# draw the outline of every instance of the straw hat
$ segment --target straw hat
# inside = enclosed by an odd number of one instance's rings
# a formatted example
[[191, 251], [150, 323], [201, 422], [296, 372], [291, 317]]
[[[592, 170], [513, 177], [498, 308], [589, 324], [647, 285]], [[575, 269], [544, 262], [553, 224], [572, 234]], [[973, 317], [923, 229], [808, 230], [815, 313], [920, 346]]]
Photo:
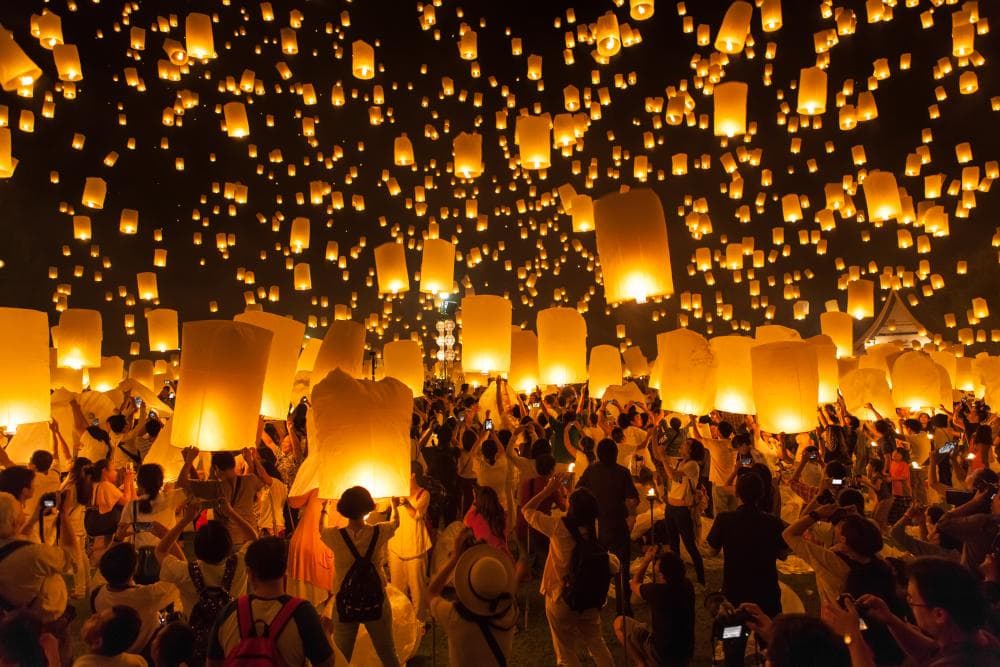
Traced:
[[457, 598], [460, 603], [473, 613], [482, 616], [501, 616], [511, 607], [516, 589], [514, 565], [505, 554], [484, 543], [469, 548], [461, 556], [456, 566], [454, 577], [454, 584]]

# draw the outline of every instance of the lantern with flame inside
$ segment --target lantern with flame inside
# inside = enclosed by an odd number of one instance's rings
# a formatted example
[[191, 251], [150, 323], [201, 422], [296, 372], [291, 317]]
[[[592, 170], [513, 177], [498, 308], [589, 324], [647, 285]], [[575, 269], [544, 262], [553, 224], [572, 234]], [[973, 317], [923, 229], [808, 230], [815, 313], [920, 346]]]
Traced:
[[511, 355], [510, 370], [508, 374], [508, 383], [518, 392], [529, 394], [539, 383], [538, 338], [534, 332], [516, 327], [511, 327]]
[[838, 358], [853, 356], [853, 319], [849, 313], [838, 311], [828, 311], [820, 314], [820, 322], [822, 334], [829, 336], [836, 346]]
[[621, 355], [616, 347], [609, 345], [598, 345], [591, 349], [590, 357], [588, 387], [590, 395], [596, 398], [603, 398], [605, 391], [608, 387], [622, 385], [622, 368]]
[[659, 197], [650, 189], [641, 188], [605, 196], [596, 201], [594, 210], [597, 251], [601, 262], [606, 300], [611, 304], [633, 299], [640, 304], [653, 297], [673, 294], [673, 283], [665, 219]]
[[609, 11], [597, 18], [596, 27], [596, 37], [597, 51], [599, 55], [606, 58], [616, 55], [621, 50], [621, 34], [619, 24], [616, 16], [613, 12]]
[[0, 27], [0, 86], [6, 91], [13, 91], [17, 89], [32, 86], [37, 79], [42, 76], [42, 70], [34, 63], [14, 40], [13, 33]]
[[703, 415], [711, 411], [716, 395], [717, 362], [709, 343], [703, 336], [693, 331], [681, 328], [656, 335], [658, 356], [656, 362], [661, 400], [663, 409], [688, 414]]
[[374, 50], [372, 46], [362, 40], [357, 40], [352, 43], [352, 71], [354, 76], [361, 80], [368, 80], [374, 78], [375, 71], [374, 56]]
[[138, 359], [129, 363], [127, 378], [142, 385], [148, 389], [152, 389], [154, 385], [154, 365], [152, 361], [144, 359]]
[[536, 116], [518, 116], [515, 131], [516, 142], [520, 150], [520, 163], [523, 169], [537, 170], [550, 168], [551, 163], [551, 146], [550, 133], [551, 119], [548, 113]]
[[409, 389], [413, 396], [423, 396], [424, 373], [423, 358], [420, 344], [412, 340], [400, 340], [387, 343], [383, 349], [383, 362], [384, 374], [386, 378], [394, 378], [398, 380]]
[[158, 294], [157, 277], [155, 273], [151, 272], [141, 272], [137, 274], [137, 289], [140, 300], [151, 301], [158, 299]]
[[454, 279], [455, 245], [443, 239], [426, 239], [423, 243], [423, 250], [420, 277], [420, 291], [438, 295], [452, 294]]
[[[895, 414], [895, 406], [893, 402], [892, 395], [883, 370], [874, 368], [858, 368], [840, 376], [840, 389], [844, 399], [847, 411], [861, 420], [872, 421], [879, 419], [878, 415], [889, 416]], [[878, 414], [867, 407], [869, 403], [874, 407]]]
[[641, 377], [650, 375], [649, 363], [646, 357], [638, 346], [633, 346], [626, 349], [623, 353], [623, 359], [626, 370], [631, 377]]
[[573, 231], [579, 233], [589, 232], [594, 230], [594, 203], [591, 197], [585, 194], [576, 194], [571, 199], [571, 211]]
[[232, 138], [241, 138], [249, 135], [249, 121], [244, 103], [234, 101], [223, 104], [223, 111], [227, 135]]
[[214, 41], [210, 16], [200, 13], [190, 13], [185, 20], [186, 44], [185, 44], [188, 55], [197, 59], [207, 59], [215, 57]]
[[813, 346], [817, 357], [817, 367], [819, 379], [819, 390], [818, 401], [820, 405], [836, 403], [838, 397], [837, 393], [839, 376], [839, 367], [837, 361], [837, 348], [831, 337], [824, 335], [818, 335], [805, 340]]
[[0, 384], [0, 426], [5, 433], [13, 433], [20, 424], [47, 422], [51, 416], [50, 393], [50, 371], [48, 317], [44, 312], [17, 308], [0, 308], [0, 331], [4, 332], [5, 339], [0, 347], [0, 372], [7, 380]]
[[100, 366], [88, 369], [89, 381], [91, 391], [106, 392], [116, 388], [123, 378], [124, 372], [124, 360], [120, 357], [114, 355], [109, 357], [102, 357]]
[[288, 415], [290, 397], [295, 375], [297, 362], [305, 331], [305, 325], [293, 319], [259, 311], [247, 311], [234, 317], [234, 321], [253, 325], [272, 332], [272, 340], [268, 356], [264, 384], [260, 406], [260, 415], [275, 419], [283, 419]]
[[463, 298], [461, 303], [462, 333], [462, 367], [466, 373], [480, 373], [486, 375], [507, 375], [510, 369], [511, 357], [511, 336], [512, 304], [507, 298], [491, 295], [476, 295]]
[[754, 339], [743, 336], [730, 335], [713, 337], [709, 342], [712, 353], [721, 372], [717, 372], [714, 405], [716, 409], [737, 414], [754, 414], [756, 411], [753, 398], [753, 390], [751, 381], [750, 350], [755, 344]]
[[538, 334], [538, 365], [541, 384], [561, 386], [585, 381], [587, 377], [586, 352], [586, 341], [587, 333], [585, 320], [576, 309], [561, 307], [553, 307], [538, 311], [536, 319], [536, 327]]
[[453, 143], [454, 171], [456, 175], [466, 179], [471, 179], [480, 176], [483, 170], [482, 155], [482, 134], [462, 132], [455, 136]]
[[797, 113], [805, 115], [816, 115], [823, 114], [826, 109], [827, 87], [827, 73], [819, 67], [801, 68], [798, 84], [798, 92]]
[[892, 400], [895, 405], [913, 411], [927, 411], [933, 413], [941, 401], [940, 380], [938, 368], [930, 356], [922, 352], [911, 351], [903, 353], [897, 357], [891, 367]]
[[232, 450], [255, 446], [261, 401], [273, 334], [268, 330], [245, 323], [222, 321], [193, 321], [183, 325], [179, 373], [183, 380], [177, 389], [170, 443], [176, 447], [194, 446], [208, 452]]
[[903, 210], [895, 177], [891, 172], [877, 171], [869, 172], [863, 184], [869, 219], [873, 221], [879, 221], [883, 222], [892, 219], [898, 218]]
[[736, 54], [743, 50], [745, 42], [750, 30], [750, 22], [754, 7], [748, 2], [737, 0], [731, 4], [727, 10], [719, 29], [715, 42], [715, 49], [725, 54]]
[[409, 278], [406, 265], [405, 248], [403, 244], [392, 241], [376, 246], [374, 252], [379, 293], [384, 294], [396, 294], [409, 291]]
[[715, 86], [713, 94], [714, 102], [714, 136], [732, 137], [746, 133], [747, 104], [748, 85], [742, 82], [732, 81]]
[[79, 369], [99, 367], [101, 362], [102, 320], [100, 313], [95, 310], [70, 308], [61, 313], [58, 329], [58, 338], [54, 340], [58, 355], [58, 367], [63, 368]]
[[854, 281], [848, 283], [848, 301], [847, 310], [851, 316], [858, 320], [868, 318], [874, 316], [874, 282], [862, 279]]
[[803, 433], [816, 427], [816, 408], [819, 396], [819, 377], [815, 346], [803, 341], [788, 341], [760, 344], [751, 349], [751, 375], [758, 421], [762, 430], [773, 433]]
[[150, 310], [146, 313], [149, 350], [159, 352], [164, 352], [178, 349], [178, 311], [171, 309], [162, 308]]

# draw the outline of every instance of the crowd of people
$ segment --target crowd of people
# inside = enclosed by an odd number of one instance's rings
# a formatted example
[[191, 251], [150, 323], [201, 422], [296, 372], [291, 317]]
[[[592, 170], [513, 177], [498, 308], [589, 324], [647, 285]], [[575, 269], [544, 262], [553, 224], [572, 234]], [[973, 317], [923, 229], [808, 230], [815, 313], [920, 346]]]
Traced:
[[[863, 421], [839, 403], [819, 407], [814, 431], [797, 434], [764, 433], [751, 415], [680, 415], [663, 409], [654, 390], [634, 385], [631, 400], [597, 399], [584, 386], [518, 395], [499, 378], [480, 388], [431, 382], [413, 404], [410, 495], [377, 502], [363, 486], [348, 488], [335, 499], [288, 495], [309, 451], [306, 399], [295, 405], [284, 422], [261, 422], [256, 447], [208, 454], [189, 446], [174, 480], [158, 464], [143, 460], [165, 424], [126, 392], [119, 411], [101, 423], [74, 402], [72, 434], [52, 425], [52, 449], [36, 451], [26, 466], [0, 456], [0, 666], [135, 665], [348, 664], [364, 628], [378, 662], [390, 667], [409, 659], [396, 636], [394, 596], [405, 596], [420, 629], [434, 625], [447, 635], [449, 665], [541, 664], [512, 650], [528, 591], [537, 586], [558, 665], [579, 665], [584, 652], [600, 667], [615, 664], [604, 630], [612, 630], [629, 665], [691, 665], [695, 655], [696, 605], [704, 604], [710, 615], [711, 660], [724, 665], [931, 665], [939, 667], [1000, 665], [1000, 460], [1000, 418], [971, 396], [929, 413], [881, 415], [869, 404]], [[798, 558], [814, 572], [820, 613], [806, 614], [800, 599], [779, 585], [779, 562]], [[705, 558], [722, 557], [721, 591], [706, 589]], [[70, 630], [78, 613], [85, 615], [78, 643]]]

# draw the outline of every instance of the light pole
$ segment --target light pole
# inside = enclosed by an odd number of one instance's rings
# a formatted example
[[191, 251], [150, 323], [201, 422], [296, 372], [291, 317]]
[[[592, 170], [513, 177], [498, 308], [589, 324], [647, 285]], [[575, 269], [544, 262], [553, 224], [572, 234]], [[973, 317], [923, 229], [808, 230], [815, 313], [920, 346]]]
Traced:
[[438, 334], [435, 340], [437, 347], [435, 354], [436, 359], [441, 365], [441, 379], [444, 380], [450, 377], [450, 370], [451, 364], [455, 359], [455, 352], [454, 347], [456, 340], [454, 333], [455, 329], [455, 320], [447, 319], [437, 321], [436, 328]]

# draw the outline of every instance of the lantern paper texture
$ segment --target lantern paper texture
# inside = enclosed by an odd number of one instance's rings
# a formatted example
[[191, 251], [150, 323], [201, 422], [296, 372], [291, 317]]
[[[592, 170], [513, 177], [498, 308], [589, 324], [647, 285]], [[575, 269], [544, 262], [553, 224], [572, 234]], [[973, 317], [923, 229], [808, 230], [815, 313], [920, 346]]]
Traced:
[[819, 377], [816, 353], [813, 345], [803, 341], [786, 341], [760, 344], [751, 349], [752, 383], [758, 421], [762, 430], [773, 433], [802, 433], [815, 428], [819, 389]]
[[234, 317], [234, 321], [249, 324], [271, 331], [273, 335], [269, 353], [260, 409], [261, 416], [277, 419], [283, 419], [288, 415], [290, 398], [299, 354], [305, 332], [305, 325], [293, 319], [259, 311], [248, 311]]
[[585, 320], [576, 309], [562, 307], [552, 307], [537, 312], [536, 324], [538, 339], [538, 365], [541, 384], [561, 386], [585, 381], [587, 377], [586, 356], [586, 342], [587, 332]]
[[405, 253], [405, 248], [401, 243], [388, 242], [376, 247], [374, 251], [379, 292], [384, 294], [388, 293], [395, 294], [409, 291], [409, 281]]
[[657, 334], [657, 367], [660, 397], [663, 409], [684, 414], [704, 415], [711, 411], [716, 395], [716, 383], [717, 363], [708, 341], [696, 332], [683, 328]]
[[895, 414], [895, 407], [885, 373], [881, 370], [872, 368], [859, 368], [840, 376], [840, 389], [844, 399], [847, 411], [862, 420], [871, 421], [878, 419], [878, 415], [866, 406], [869, 402], [880, 415], [886, 416]]
[[313, 384], [318, 383], [330, 372], [339, 368], [352, 377], [360, 378], [362, 373], [365, 339], [365, 329], [360, 323], [345, 319], [337, 319], [331, 323], [323, 340], [316, 357], [312, 371]]
[[424, 376], [423, 357], [420, 345], [414, 340], [400, 340], [387, 343], [383, 349], [383, 368], [385, 377], [397, 379], [411, 390], [413, 396], [421, 396], [423, 392]]
[[178, 349], [178, 311], [171, 309], [161, 309], [149, 310], [146, 314], [149, 346], [150, 351], [163, 352]]
[[99, 366], [89, 369], [90, 387], [92, 391], [103, 392], [107, 392], [116, 388], [123, 378], [124, 372], [124, 362], [122, 358], [117, 356], [112, 356], [108, 357], [103, 357]]
[[718, 336], [710, 339], [710, 347], [720, 371], [716, 377], [716, 389], [714, 407], [719, 410], [737, 414], [756, 414], [751, 380], [750, 349], [756, 344], [753, 338], [732, 335], [730, 336]]
[[58, 331], [58, 340], [55, 341], [58, 354], [58, 366], [62, 368], [82, 369], [101, 366], [102, 315], [96, 310], [70, 308], [61, 313]]
[[435, 294], [451, 294], [454, 280], [455, 245], [443, 239], [426, 239], [424, 243], [420, 276], [420, 291]]
[[626, 349], [623, 353], [623, 360], [628, 374], [633, 377], [640, 377], [650, 375], [649, 362], [640, 347], [633, 346]]
[[462, 365], [466, 373], [472, 372], [494, 375], [507, 375], [510, 369], [512, 305], [510, 301], [504, 297], [491, 295], [475, 295], [463, 298], [461, 303], [462, 323], [461, 331], [462, 353]]
[[508, 382], [516, 391], [528, 394], [539, 384], [538, 339], [534, 332], [516, 327], [511, 327], [511, 357], [510, 370], [508, 374]]
[[0, 384], [0, 424], [6, 432], [13, 433], [20, 424], [49, 421], [50, 415], [50, 386], [48, 317], [44, 312], [17, 308], [0, 308], [0, 330], [4, 339], [0, 346], [0, 375], [6, 380]]
[[901, 354], [891, 366], [892, 396], [894, 405], [915, 411], [920, 410], [933, 411], [941, 402], [940, 381], [936, 363], [926, 353], [912, 351]]
[[853, 320], [849, 313], [838, 311], [828, 311], [820, 314], [821, 333], [830, 337], [836, 346], [838, 357], [847, 357], [853, 355]]
[[589, 368], [589, 394], [595, 398], [603, 398], [608, 387], [621, 385], [622, 379], [622, 370], [621, 355], [616, 347], [609, 345], [598, 345], [591, 350]]

